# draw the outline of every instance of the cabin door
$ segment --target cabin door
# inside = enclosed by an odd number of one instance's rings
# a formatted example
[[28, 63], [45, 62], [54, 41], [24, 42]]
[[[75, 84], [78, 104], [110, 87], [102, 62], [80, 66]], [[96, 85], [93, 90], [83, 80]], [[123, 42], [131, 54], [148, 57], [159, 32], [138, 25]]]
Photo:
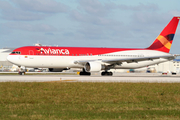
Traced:
[[34, 52], [33, 50], [29, 50], [29, 59], [33, 59], [34, 57], [33, 58]]

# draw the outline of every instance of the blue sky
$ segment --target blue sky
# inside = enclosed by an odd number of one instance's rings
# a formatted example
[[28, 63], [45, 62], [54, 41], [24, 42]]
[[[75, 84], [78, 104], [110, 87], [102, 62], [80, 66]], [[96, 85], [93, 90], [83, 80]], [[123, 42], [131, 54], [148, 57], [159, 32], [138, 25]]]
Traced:
[[[17, 47], [33, 45], [38, 42], [44, 45], [72, 46], [85, 47], [93, 47], [138, 48], [144, 48], [149, 46], [155, 39], [172, 18], [174, 16], [180, 16], [180, 0], [163, 1], [165, 0], [125, 0], [57, 0], [0, 0], [0, 48], [7, 47], [11, 47], [15, 48]], [[180, 48], [179, 50], [180, 40], [180, 25], [179, 25], [174, 39], [172, 47], [170, 52], [176, 54], [180, 54]]]

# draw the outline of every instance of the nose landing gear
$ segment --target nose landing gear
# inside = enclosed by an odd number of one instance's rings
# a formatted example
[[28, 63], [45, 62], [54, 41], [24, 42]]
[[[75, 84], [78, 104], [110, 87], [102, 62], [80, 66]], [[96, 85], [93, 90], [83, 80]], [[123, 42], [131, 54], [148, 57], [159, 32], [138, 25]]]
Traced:
[[25, 69], [22, 68], [24, 67], [18, 66], [19, 67], [18, 72], [19, 75], [25, 75]]
[[20, 75], [24, 75], [26, 73], [24, 72], [20, 72], [19, 70], [18, 74]]

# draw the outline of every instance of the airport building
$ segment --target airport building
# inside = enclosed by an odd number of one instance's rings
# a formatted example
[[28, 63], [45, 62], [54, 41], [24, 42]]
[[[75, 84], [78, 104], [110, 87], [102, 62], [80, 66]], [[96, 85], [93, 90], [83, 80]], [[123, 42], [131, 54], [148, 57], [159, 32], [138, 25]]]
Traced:
[[154, 67], [158, 73], [159, 72], [164, 73], [169, 72], [180, 73], [180, 59], [174, 59], [174, 60], [166, 62], [156, 65], [154, 65]]
[[163, 63], [157, 64], [150, 66], [145, 67], [137, 69], [117, 69], [111, 71], [115, 72], [129, 72], [133, 73], [131, 72], [142, 73], [180, 73], [180, 59], [173, 59], [175, 60], [168, 61]]
[[[111, 70], [114, 72], [146, 72], [163, 73], [180, 73], [180, 59], [177, 59], [170, 61], [154, 65], [145, 67], [143, 68], [131, 70], [130, 68], [130, 70], [126, 69], [124, 69], [120, 70], [122, 69]], [[6, 58], [7, 58], [7, 56], [15, 49], [13, 48], [4, 48], [0, 49], [0, 72], [5, 71], [3, 72], [13, 71], [17, 71], [18, 67], [12, 64], [13, 63], [8, 62]]]
[[12, 68], [13, 64], [11, 64], [11, 63], [6, 60], [8, 59], [6, 59], [9, 54], [15, 49], [13, 48], [4, 48], [0, 49], [0, 71], [8, 71]]

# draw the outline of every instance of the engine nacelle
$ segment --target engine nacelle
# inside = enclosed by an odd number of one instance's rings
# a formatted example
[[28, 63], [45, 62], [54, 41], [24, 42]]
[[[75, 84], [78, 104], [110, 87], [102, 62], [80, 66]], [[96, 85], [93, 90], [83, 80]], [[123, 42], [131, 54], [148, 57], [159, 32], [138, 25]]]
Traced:
[[63, 70], [67, 70], [67, 68], [48, 68], [50, 72], [62, 72]]
[[86, 72], [96, 72], [106, 69], [104, 68], [106, 67], [99, 62], [87, 62], [84, 67]]

